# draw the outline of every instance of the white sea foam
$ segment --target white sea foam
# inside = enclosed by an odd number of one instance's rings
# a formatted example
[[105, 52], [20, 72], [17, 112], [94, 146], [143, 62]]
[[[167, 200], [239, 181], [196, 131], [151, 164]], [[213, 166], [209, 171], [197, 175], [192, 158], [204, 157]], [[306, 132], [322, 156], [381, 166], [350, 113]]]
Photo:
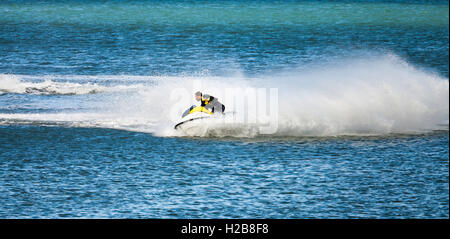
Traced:
[[[323, 136], [407, 133], [428, 131], [441, 128], [442, 124], [448, 130], [449, 114], [449, 81], [441, 76], [412, 66], [398, 57], [389, 54], [379, 57], [340, 60], [339, 62], [313, 65], [297, 70], [286, 71], [282, 73], [250, 78], [241, 74], [225, 77], [211, 77], [207, 76], [195, 77], [182, 76], [178, 77], [150, 76], [143, 77], [133, 76], [121, 76], [121, 84], [109, 85], [90, 83], [91, 78], [112, 79], [114, 76], [90, 77], [83, 76], [86, 82], [58, 82], [51, 80], [36, 83], [24, 81], [13, 75], [0, 75], [0, 91], [28, 94], [37, 94], [29, 88], [35, 88], [59, 94], [87, 94], [95, 92], [113, 92], [100, 102], [101, 107], [94, 113], [78, 112], [65, 112], [40, 114], [32, 113], [0, 114], [0, 121], [15, 122], [22, 120], [37, 122], [63, 122], [72, 126], [89, 127], [103, 127], [148, 132], [161, 136], [181, 136], [173, 128], [177, 116], [184, 109], [194, 103], [193, 94], [197, 89], [217, 97], [227, 106], [226, 111], [249, 115], [248, 108], [235, 107], [240, 102], [227, 96], [227, 89], [269, 88], [278, 88], [278, 101], [277, 130], [273, 135], [282, 136]], [[222, 136], [253, 137], [260, 134], [258, 122], [248, 123], [242, 122], [226, 123], [220, 122], [205, 124], [205, 129], [195, 135], [202, 136]], [[243, 90], [242, 99], [248, 96]]]
[[[4, 74], [0, 74], [0, 94], [10, 93], [44, 95], [72, 95], [93, 94], [102, 92], [106, 92], [130, 90], [135, 90], [140, 87], [142, 87], [142, 84], [130, 85], [123, 85], [107, 86], [96, 83], [98, 82], [116, 80], [120, 80], [130, 78], [134, 80], [139, 79], [143, 80], [138, 76], [114, 76], [38, 76], [31, 76]], [[62, 79], [60, 78], [71, 81], [58, 81], [54, 79]], [[87, 82], [91, 80], [97, 81], [95, 83]]]

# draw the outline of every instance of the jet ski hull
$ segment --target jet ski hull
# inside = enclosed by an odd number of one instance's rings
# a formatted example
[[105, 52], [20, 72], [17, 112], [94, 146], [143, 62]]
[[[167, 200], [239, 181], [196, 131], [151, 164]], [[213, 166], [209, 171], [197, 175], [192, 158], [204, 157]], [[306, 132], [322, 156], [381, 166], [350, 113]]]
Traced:
[[209, 117], [196, 117], [198, 118], [193, 118], [187, 119], [178, 123], [174, 126], [174, 129], [178, 130], [179, 129], [185, 128], [185, 126], [190, 122], [204, 119], [211, 118]]
[[185, 112], [184, 116], [174, 127], [175, 130], [181, 131], [188, 135], [193, 132], [197, 132], [202, 130], [204, 123], [203, 121], [208, 119], [212, 117], [212, 114], [208, 113], [208, 111], [205, 111], [198, 108], [194, 108], [192, 107], [188, 110], [191, 112]]

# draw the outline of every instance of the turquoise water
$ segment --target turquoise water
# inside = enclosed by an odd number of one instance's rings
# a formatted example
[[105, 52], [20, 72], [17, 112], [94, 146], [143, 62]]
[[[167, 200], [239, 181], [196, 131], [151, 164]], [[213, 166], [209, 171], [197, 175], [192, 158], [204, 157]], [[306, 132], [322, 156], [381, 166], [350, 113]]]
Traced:
[[241, 70], [247, 73], [260, 74], [267, 70], [297, 67], [313, 60], [326, 61], [333, 57], [341, 57], [392, 52], [412, 62], [437, 71], [448, 77], [448, 30], [449, 12], [448, 3], [424, 4], [419, 2], [381, 3], [376, 2], [276, 1], [232, 1], [225, 3], [214, 1], [197, 2], [193, 1], [62, 1], [7, 1], [0, 4], [0, 21], [2, 25], [0, 37], [2, 60], [0, 66], [1, 72], [17, 74], [111, 74], [144, 75], [166, 74], [170, 75], [183, 73], [190, 74], [207, 71], [214, 75], [224, 73], [225, 69]]
[[[103, 1], [0, 1], [0, 218], [89, 218], [93, 217], [120, 218], [443, 218], [448, 218], [449, 202], [448, 180], [449, 58], [449, 1]], [[252, 124], [226, 125], [219, 130], [213, 128], [193, 137], [173, 131], [172, 106], [177, 105], [184, 109], [193, 103], [192, 94], [198, 89], [219, 97], [230, 112], [245, 113], [223, 93], [227, 89], [276, 88], [278, 92], [277, 130], [269, 135], [260, 133]], [[187, 100], [176, 100], [170, 96], [175, 89], [185, 89]]]

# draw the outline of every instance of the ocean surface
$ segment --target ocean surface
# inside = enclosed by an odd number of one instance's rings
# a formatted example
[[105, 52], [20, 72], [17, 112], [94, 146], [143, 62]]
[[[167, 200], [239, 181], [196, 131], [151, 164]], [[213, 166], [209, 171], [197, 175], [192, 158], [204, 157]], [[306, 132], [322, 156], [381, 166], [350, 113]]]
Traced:
[[[449, 1], [244, 1], [92, 1], [7, 1], [0, 1], [0, 218], [449, 218]], [[193, 135], [177, 131], [173, 127], [182, 111], [194, 103], [193, 92], [200, 90], [218, 97], [229, 112], [251, 118], [251, 89], [277, 89], [276, 108], [267, 119], [276, 123], [276, 130], [268, 134], [260, 131], [261, 121], [233, 124], [209, 124]], [[226, 93], [231, 91], [239, 93], [233, 99]], [[270, 103], [276, 98], [264, 98]]]

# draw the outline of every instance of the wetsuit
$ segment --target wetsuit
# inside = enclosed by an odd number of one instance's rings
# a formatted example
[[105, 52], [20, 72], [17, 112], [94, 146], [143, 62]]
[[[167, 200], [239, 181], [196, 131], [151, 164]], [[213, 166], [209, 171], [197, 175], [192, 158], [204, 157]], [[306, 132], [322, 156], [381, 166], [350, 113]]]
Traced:
[[210, 96], [210, 100], [209, 101], [201, 100], [201, 106], [204, 107], [209, 110], [213, 113], [217, 112], [219, 113], [223, 113], [225, 110], [225, 106], [221, 103], [218, 100], [218, 99], [212, 96]]

